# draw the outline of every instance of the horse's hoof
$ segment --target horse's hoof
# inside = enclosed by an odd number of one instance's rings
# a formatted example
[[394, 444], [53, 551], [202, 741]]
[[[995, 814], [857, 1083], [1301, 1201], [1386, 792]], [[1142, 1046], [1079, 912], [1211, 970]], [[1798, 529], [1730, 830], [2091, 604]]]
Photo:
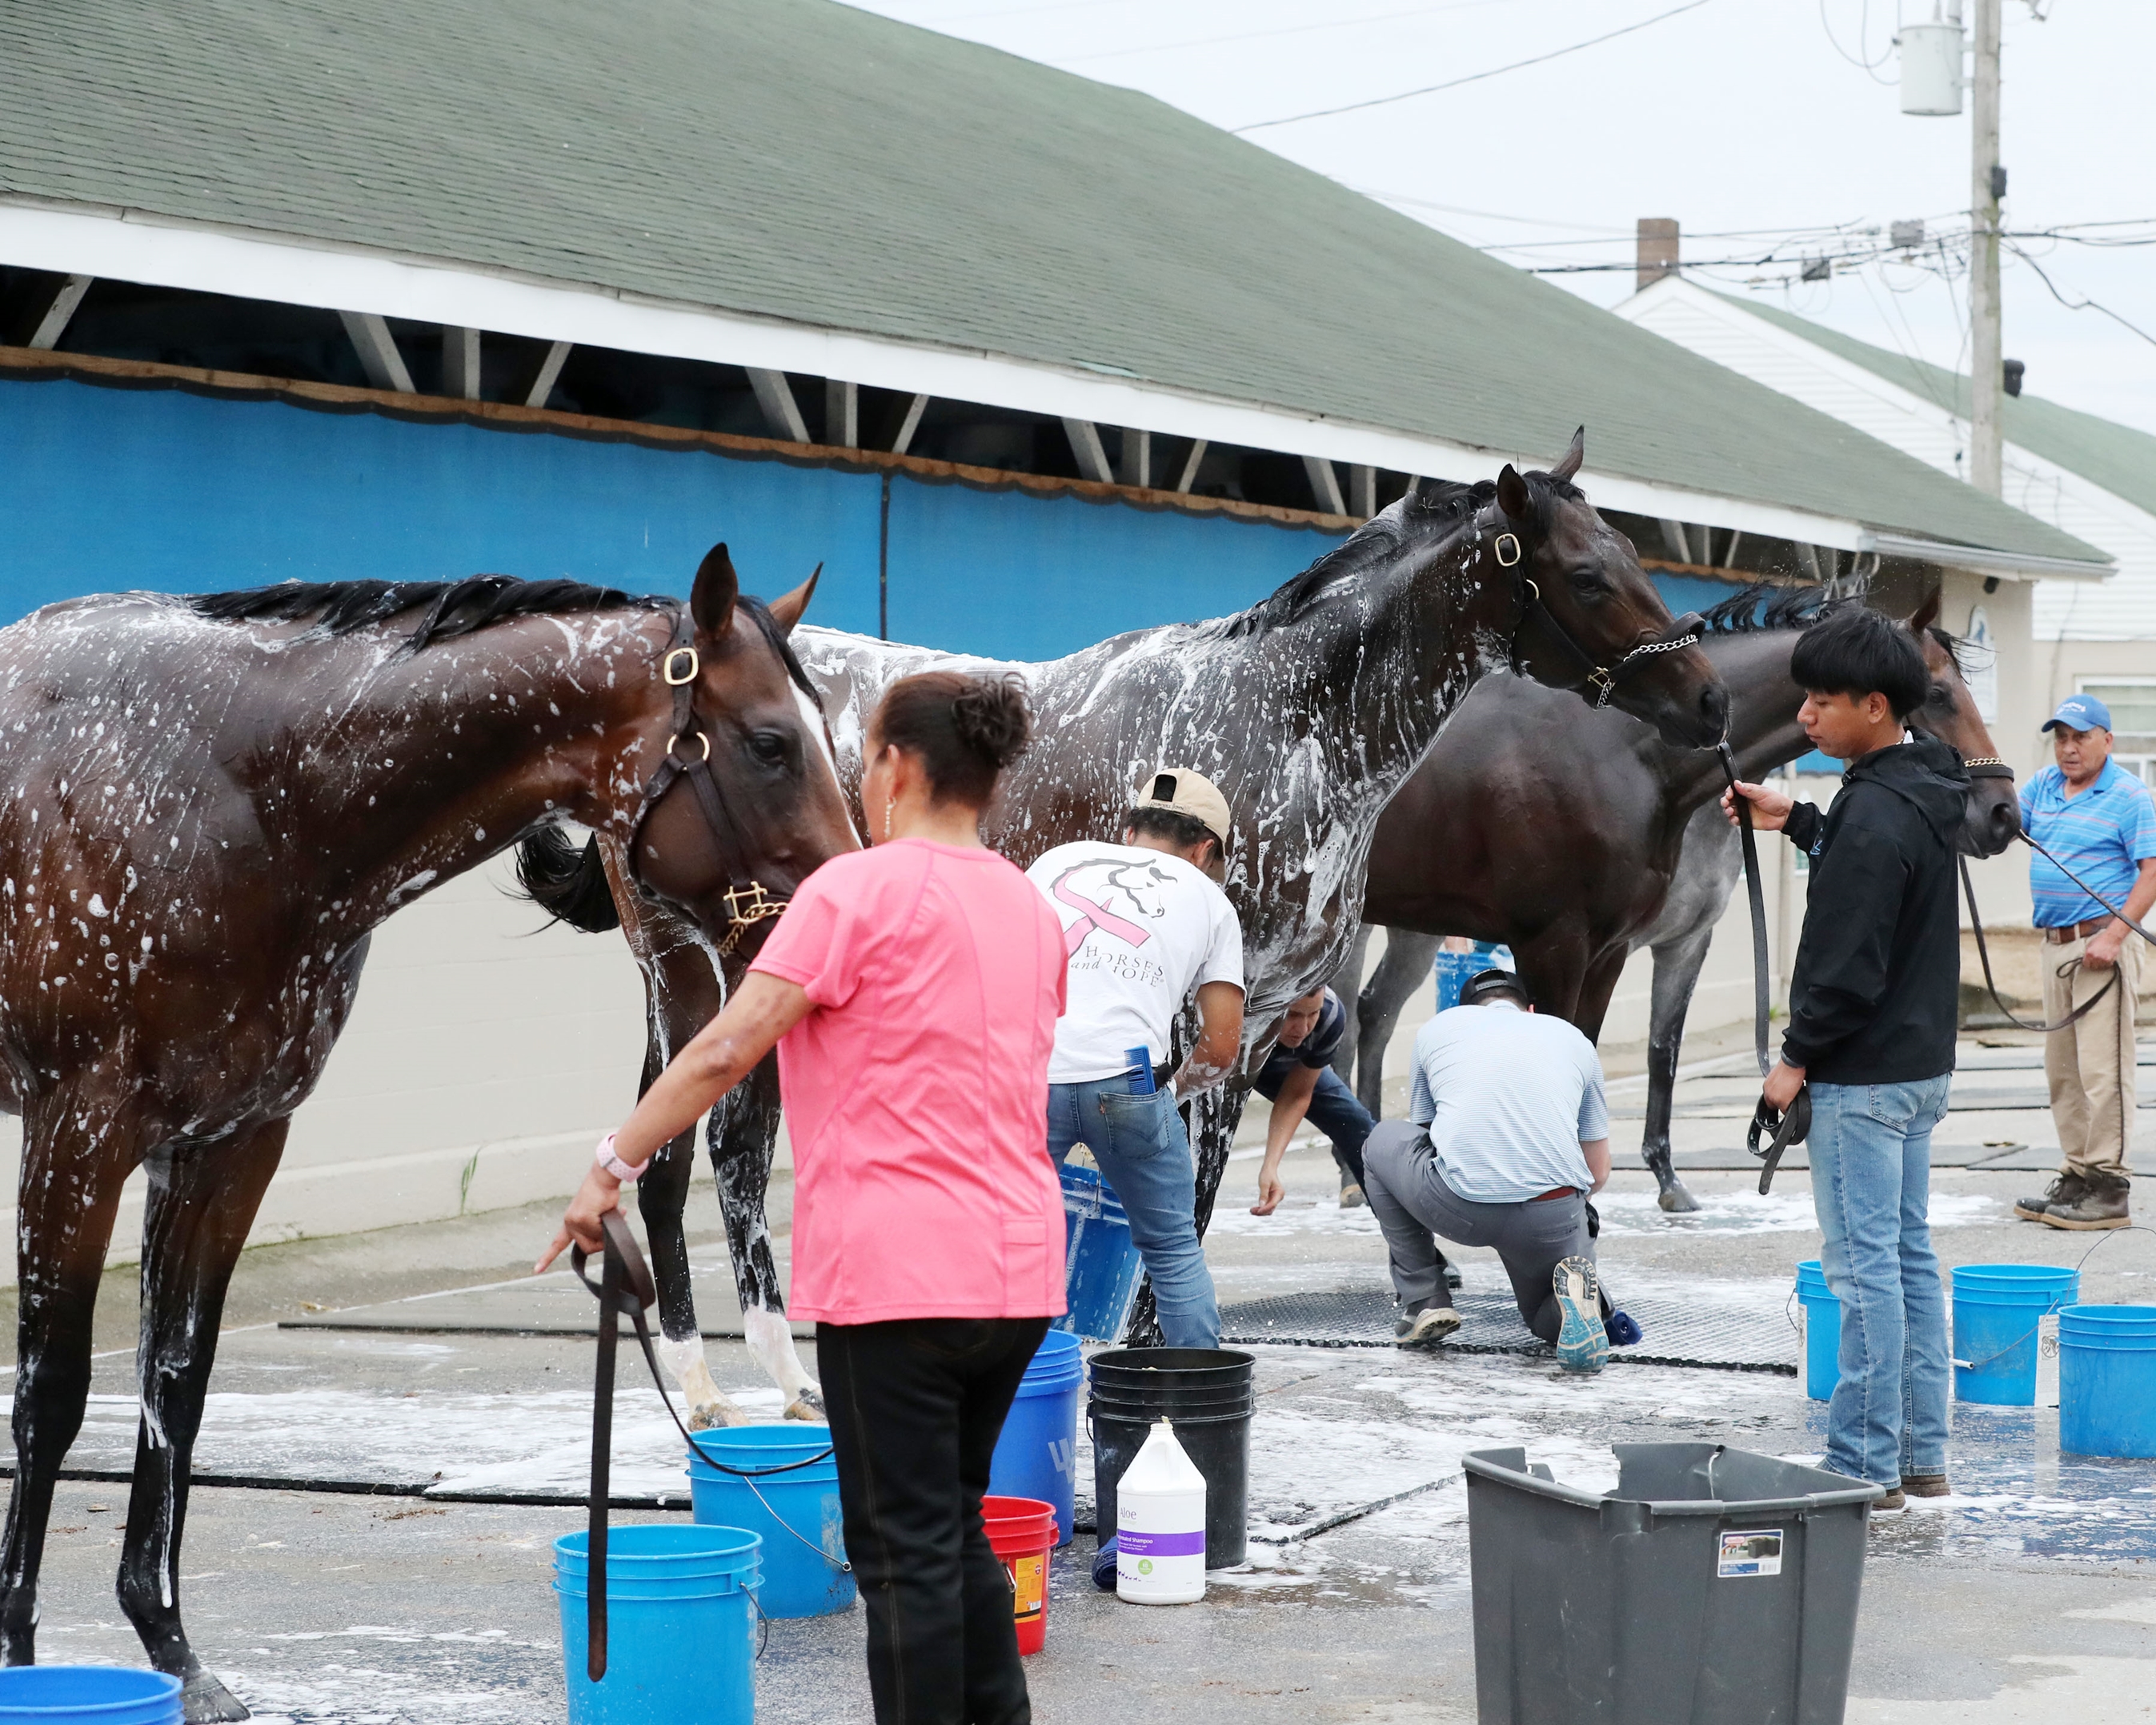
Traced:
[[828, 1413], [819, 1389], [811, 1386], [802, 1389], [785, 1409], [783, 1417], [787, 1420], [811, 1423], [829, 1424]]
[[1697, 1212], [1701, 1207], [1681, 1180], [1672, 1176], [1668, 1184], [1662, 1187], [1658, 1196], [1658, 1204], [1663, 1211], [1674, 1214], [1687, 1214]]
[[749, 1424], [749, 1417], [746, 1412], [732, 1404], [724, 1400], [698, 1404], [691, 1408], [686, 1423], [691, 1433], [709, 1430], [729, 1428]]
[[184, 1681], [182, 1695], [185, 1725], [208, 1725], [208, 1722], [235, 1722], [251, 1718], [249, 1710], [213, 1676], [204, 1671], [198, 1671]]

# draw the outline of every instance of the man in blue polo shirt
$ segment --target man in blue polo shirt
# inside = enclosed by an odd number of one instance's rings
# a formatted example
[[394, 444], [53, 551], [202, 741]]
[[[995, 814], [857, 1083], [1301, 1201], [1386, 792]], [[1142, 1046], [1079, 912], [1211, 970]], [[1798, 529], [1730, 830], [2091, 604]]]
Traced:
[[[2135, 1117], [2135, 999], [2141, 972], [2140, 940], [2048, 858], [2037, 852], [2030, 864], [2035, 921], [2040, 932], [2045, 1019], [2053, 1023], [2101, 994], [2084, 1016], [2047, 1035], [2045, 1067], [2062, 1153], [2061, 1170], [2046, 1193], [2015, 1206], [2022, 1218], [2070, 1230], [2128, 1227], [2130, 1140]], [[2056, 764], [2039, 773], [2020, 794], [2023, 829], [2106, 900], [2139, 922], [2156, 902], [2156, 806], [2141, 781], [2111, 760], [2111, 716], [2102, 702], [2086, 694], [2063, 701], [2044, 729], [2052, 734]]]

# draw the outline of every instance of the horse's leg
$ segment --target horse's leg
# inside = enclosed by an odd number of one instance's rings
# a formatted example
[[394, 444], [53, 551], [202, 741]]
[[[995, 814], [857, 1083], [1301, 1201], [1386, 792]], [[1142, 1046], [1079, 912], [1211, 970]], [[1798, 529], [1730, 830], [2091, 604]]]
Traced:
[[38, 1574], [58, 1470], [80, 1427], [90, 1380], [94, 1308], [121, 1187], [136, 1158], [109, 1117], [99, 1129], [82, 1130], [83, 1098], [64, 1091], [26, 1110], [18, 1194], [18, 1358], [12, 1419], [17, 1468], [0, 1555], [0, 1656], [8, 1666], [33, 1663]]
[[1354, 1084], [1354, 1065], [1359, 1044], [1359, 1015], [1355, 1004], [1360, 994], [1372, 925], [1361, 922], [1344, 961], [1327, 985], [1346, 1009], [1342, 1037], [1330, 1065], [1343, 1083], [1353, 1088]]
[[781, 1112], [776, 1055], [769, 1055], [722, 1101], [713, 1115], [709, 1130], [715, 1176], [734, 1271], [747, 1346], [786, 1398], [785, 1418], [821, 1422], [827, 1417], [820, 1390], [798, 1357], [785, 1311], [783, 1288], [772, 1252], [765, 1205]]
[[690, 1128], [659, 1151], [637, 1184], [639, 1215], [644, 1225], [650, 1264], [657, 1291], [660, 1333], [654, 1343], [654, 1352], [685, 1396], [685, 1423], [692, 1431], [747, 1423], [749, 1415], [718, 1389], [706, 1362], [701, 1331], [694, 1304], [684, 1222], [686, 1201], [696, 1171], [695, 1129]]
[[192, 1464], [230, 1276], [262, 1197], [282, 1157], [289, 1122], [279, 1118], [224, 1142], [168, 1145], [145, 1159], [149, 1183], [141, 1271], [142, 1312], [137, 1366], [142, 1409], [117, 1595], [157, 1669], [182, 1678], [185, 1719], [190, 1722], [245, 1719], [249, 1712], [197, 1659], [182, 1624], [178, 1598], [179, 1565]]
[[1358, 1070], [1355, 1086], [1359, 1101], [1373, 1119], [1382, 1118], [1384, 1058], [1404, 1008], [1430, 970], [1441, 940], [1437, 937], [1389, 927], [1385, 952], [1375, 973], [1359, 993], [1355, 1009], [1359, 1023]]
[[1689, 1005], [1712, 939], [1713, 926], [1709, 922], [1679, 940], [1654, 947], [1650, 1028], [1648, 1054], [1649, 1087], [1642, 1150], [1644, 1163], [1656, 1176], [1660, 1189], [1658, 1202], [1663, 1211], [1679, 1214], [1696, 1212], [1700, 1207], [1674, 1170], [1671, 1127], [1676, 1070]]

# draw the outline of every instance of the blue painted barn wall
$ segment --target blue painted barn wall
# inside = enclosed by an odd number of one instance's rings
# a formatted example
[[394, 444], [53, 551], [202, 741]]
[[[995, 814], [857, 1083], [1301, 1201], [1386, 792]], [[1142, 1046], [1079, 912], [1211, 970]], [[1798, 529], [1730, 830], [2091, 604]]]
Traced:
[[[157, 389], [11, 380], [0, 382], [0, 624], [58, 598], [125, 588], [211, 592], [292, 578], [444, 578], [481, 572], [583, 579], [681, 593], [711, 542], [726, 539], [746, 587], [770, 597], [796, 585], [819, 560], [826, 567], [813, 618], [834, 627], [877, 632], [880, 475], [547, 433], [525, 433]], [[896, 638], [1016, 658], [1053, 657], [1125, 629], [1229, 612], [1255, 601], [1337, 542], [1309, 530], [919, 481], [901, 475], [891, 485], [891, 633]]]

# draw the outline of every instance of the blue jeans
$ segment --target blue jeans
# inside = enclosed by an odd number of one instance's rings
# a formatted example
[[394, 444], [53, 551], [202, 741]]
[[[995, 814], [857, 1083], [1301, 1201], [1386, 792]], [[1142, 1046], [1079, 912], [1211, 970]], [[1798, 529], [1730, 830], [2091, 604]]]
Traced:
[[1809, 1152], [1815, 1209], [1824, 1239], [1821, 1263], [1828, 1286], [1840, 1302], [1840, 1378], [1829, 1406], [1825, 1469], [1851, 1477], [1891, 1486], [1904, 1476], [1945, 1472], [1951, 1363], [1944, 1297], [1927, 1219], [1930, 1134], [1945, 1114], [1951, 1074], [1916, 1082], [1868, 1086], [1813, 1085]]
[[[1334, 1158], [1343, 1173], [1358, 1185], [1365, 1184], [1363, 1150], [1375, 1123], [1353, 1092], [1330, 1067], [1321, 1068], [1306, 1116], [1306, 1122], [1331, 1140]], [[1255, 1088], [1269, 1101], [1276, 1101], [1283, 1080], [1261, 1075]]]
[[1048, 1145], [1059, 1168], [1075, 1144], [1085, 1143], [1127, 1214], [1132, 1237], [1151, 1280], [1163, 1341], [1168, 1347], [1211, 1349], [1219, 1346], [1219, 1322], [1214, 1291], [1194, 1224], [1195, 1170], [1183, 1124], [1168, 1090], [1142, 1096], [1129, 1093], [1127, 1079], [1119, 1077], [1083, 1083], [1050, 1084], [1048, 1098]]

